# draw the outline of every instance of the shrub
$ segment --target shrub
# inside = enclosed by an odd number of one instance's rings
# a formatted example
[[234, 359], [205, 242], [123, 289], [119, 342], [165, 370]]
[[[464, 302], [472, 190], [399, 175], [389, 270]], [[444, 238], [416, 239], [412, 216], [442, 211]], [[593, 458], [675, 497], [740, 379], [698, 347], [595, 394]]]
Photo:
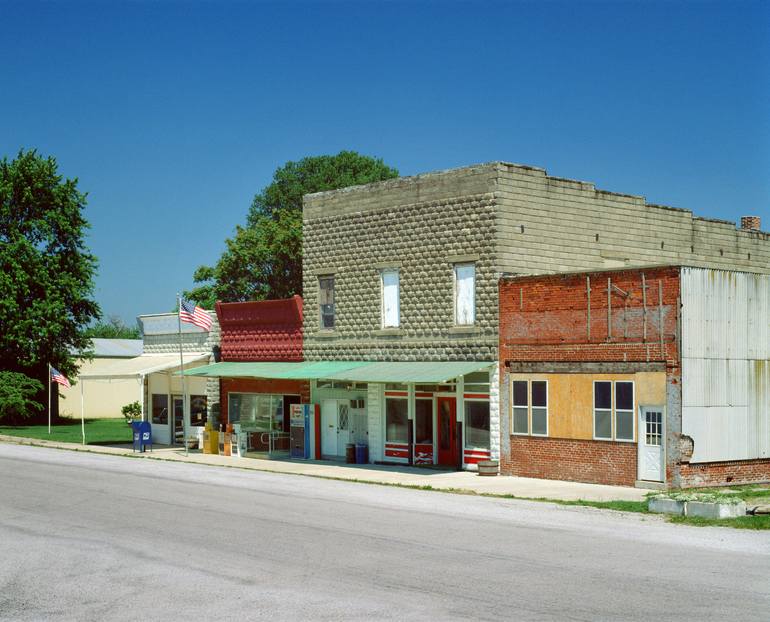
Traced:
[[130, 424], [132, 422], [139, 419], [141, 416], [141, 406], [137, 400], [122, 407], [121, 411], [126, 420], [126, 422]]
[[0, 371], [0, 421], [9, 423], [29, 418], [35, 412], [43, 411], [43, 406], [32, 398], [44, 390], [42, 383], [21, 373], [6, 371]]

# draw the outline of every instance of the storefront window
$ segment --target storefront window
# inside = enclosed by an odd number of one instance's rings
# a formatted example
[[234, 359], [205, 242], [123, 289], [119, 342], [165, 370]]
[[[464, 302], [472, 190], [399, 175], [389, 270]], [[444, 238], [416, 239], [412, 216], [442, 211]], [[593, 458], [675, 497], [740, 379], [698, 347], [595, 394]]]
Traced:
[[415, 444], [421, 444], [432, 445], [433, 441], [433, 399], [417, 399], [415, 403]]
[[475, 372], [464, 376], [464, 389], [465, 393], [479, 393], [488, 394], [490, 391], [490, 377], [488, 372], [484, 371], [480, 372]]
[[386, 401], [386, 441], [396, 443], [408, 443], [408, 399], [396, 399], [388, 398]]
[[489, 401], [469, 401], [465, 400], [465, 446], [469, 448], [490, 448], [490, 422]]
[[167, 425], [168, 423], [168, 396], [164, 394], [152, 394], [152, 424]]
[[240, 423], [244, 431], [269, 431], [273, 429], [283, 429], [283, 396], [278, 395], [244, 394], [230, 393], [228, 397], [228, 419], [230, 423]]
[[204, 395], [190, 395], [190, 425], [202, 427], [205, 426], [207, 419], [207, 397]]

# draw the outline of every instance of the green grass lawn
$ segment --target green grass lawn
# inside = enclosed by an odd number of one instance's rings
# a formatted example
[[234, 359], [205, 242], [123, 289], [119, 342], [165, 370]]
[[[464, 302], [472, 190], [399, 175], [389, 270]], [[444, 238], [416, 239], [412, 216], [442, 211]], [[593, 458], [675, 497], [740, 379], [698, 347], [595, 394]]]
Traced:
[[[82, 443], [81, 421], [77, 419], [61, 418], [53, 426], [49, 435], [47, 425], [19, 426], [0, 426], [0, 434], [45, 440], [78, 443]], [[130, 426], [122, 419], [85, 419], [85, 426], [86, 443], [98, 445], [117, 443], [132, 443], [132, 435]]]

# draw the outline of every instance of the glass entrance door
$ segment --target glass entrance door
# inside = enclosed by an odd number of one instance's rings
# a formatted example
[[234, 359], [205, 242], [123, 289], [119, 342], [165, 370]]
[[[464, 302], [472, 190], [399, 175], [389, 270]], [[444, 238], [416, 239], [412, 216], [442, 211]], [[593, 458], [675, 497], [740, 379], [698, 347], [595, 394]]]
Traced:
[[183, 396], [176, 395], [172, 397], [173, 427], [174, 432], [173, 437], [173, 444], [183, 444], [184, 438], [184, 405]]
[[438, 451], [437, 462], [440, 465], [453, 466], [458, 466], [459, 460], [456, 425], [456, 399], [453, 397], [438, 397]]

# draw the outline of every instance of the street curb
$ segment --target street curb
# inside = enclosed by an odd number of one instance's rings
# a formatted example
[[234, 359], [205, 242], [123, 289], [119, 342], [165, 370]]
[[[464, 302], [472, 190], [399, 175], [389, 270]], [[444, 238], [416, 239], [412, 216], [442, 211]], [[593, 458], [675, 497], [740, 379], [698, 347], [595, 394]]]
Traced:
[[[647, 514], [647, 511], [620, 510], [605, 506], [616, 502], [612, 501], [567, 500], [555, 498], [518, 496], [513, 494], [475, 491], [471, 489], [381, 481], [362, 478], [349, 478], [330, 475], [285, 471], [233, 464], [221, 464], [188, 460], [181, 456], [167, 457], [144, 453], [130, 452], [121, 449], [83, 445], [79, 443], [71, 443], [0, 434], [0, 442], [12, 444], [128, 458], [143, 459], [204, 466], [236, 469], [247, 472], [252, 472], [309, 477], [335, 481], [392, 487], [441, 493], [553, 504], [555, 505], [579, 507], [597, 511], [604, 511], [608, 510], [633, 514]], [[654, 514], [649, 518], [658, 518]]]

